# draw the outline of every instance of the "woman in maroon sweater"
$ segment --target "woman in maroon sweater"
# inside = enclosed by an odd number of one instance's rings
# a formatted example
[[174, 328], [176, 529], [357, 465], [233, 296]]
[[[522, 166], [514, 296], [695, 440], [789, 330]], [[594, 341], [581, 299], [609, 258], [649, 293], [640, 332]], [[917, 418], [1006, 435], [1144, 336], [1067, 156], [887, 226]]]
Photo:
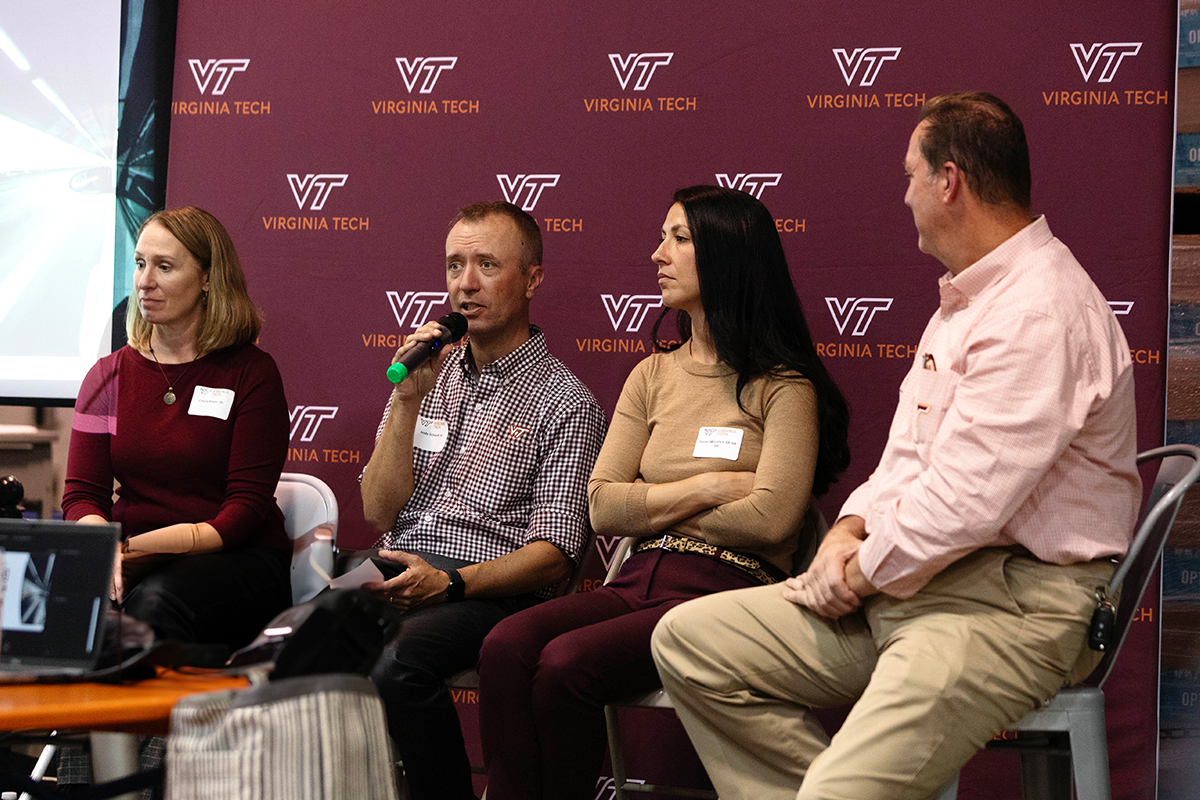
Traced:
[[134, 293], [126, 319], [129, 345], [98, 361], [85, 378], [76, 403], [63, 504], [65, 518], [83, 522], [120, 521], [123, 535], [113, 581], [113, 597], [129, 615], [148, 622], [162, 639], [241, 646], [290, 603], [289, 566], [291, 547], [273, 494], [286, 457], [289, 422], [280, 374], [272, 358], [254, 345], [262, 323], [247, 294], [245, 278], [228, 232], [212, 215], [194, 206], [157, 212], [141, 226], [135, 252]]

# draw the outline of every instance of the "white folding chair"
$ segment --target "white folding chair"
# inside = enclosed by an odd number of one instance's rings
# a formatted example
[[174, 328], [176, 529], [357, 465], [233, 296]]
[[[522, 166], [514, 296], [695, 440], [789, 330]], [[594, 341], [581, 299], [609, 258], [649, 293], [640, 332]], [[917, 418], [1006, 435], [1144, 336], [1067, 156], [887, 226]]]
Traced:
[[314, 561], [327, 574], [331, 574], [333, 567], [333, 550], [335, 545], [338, 520], [338, 503], [330, 487], [318, 478], [304, 474], [282, 473], [274, 495], [284, 515], [286, 532], [293, 542], [293, 554], [291, 566], [291, 582], [293, 605], [309, 600], [326, 587], [325, 580], [313, 566]]
[[[672, 700], [662, 687], [651, 691], [615, 702], [605, 707], [609, 749], [614, 783], [615, 800], [628, 800], [628, 792], [645, 792], [691, 798], [715, 799], [717, 795], [713, 791], [628, 781], [620, 733], [618, 711], [619, 707], [674, 709]], [[828, 528], [825, 518], [817, 508], [810, 506], [800, 538], [800, 546], [793, 558], [792, 574], [796, 575], [806, 570]], [[609, 582], [614, 578], [630, 552], [636, 538], [626, 537], [619, 544], [613, 556], [605, 581]]]

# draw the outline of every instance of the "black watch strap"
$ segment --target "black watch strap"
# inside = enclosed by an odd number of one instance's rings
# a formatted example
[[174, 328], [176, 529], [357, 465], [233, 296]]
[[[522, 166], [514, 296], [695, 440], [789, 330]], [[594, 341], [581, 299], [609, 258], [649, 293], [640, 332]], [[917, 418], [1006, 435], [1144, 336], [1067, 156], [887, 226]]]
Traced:
[[446, 590], [446, 600], [449, 602], [454, 602], [462, 600], [465, 594], [465, 583], [458, 570], [453, 568], [444, 568], [442, 571], [448, 576], [450, 583]]

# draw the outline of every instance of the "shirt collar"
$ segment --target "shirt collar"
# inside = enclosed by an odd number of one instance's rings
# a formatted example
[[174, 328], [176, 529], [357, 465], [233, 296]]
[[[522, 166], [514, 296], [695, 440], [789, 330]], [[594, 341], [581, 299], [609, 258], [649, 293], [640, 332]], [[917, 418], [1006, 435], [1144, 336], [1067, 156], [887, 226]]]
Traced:
[[1041, 215], [997, 247], [955, 276], [948, 272], [939, 279], [940, 311], [944, 317], [966, 307], [985, 290], [1009, 273], [1022, 255], [1038, 248], [1049, 242], [1052, 237], [1045, 215]]
[[[530, 338], [509, 354], [485, 366], [479, 371], [479, 375], [503, 383], [529, 366], [538, 362], [549, 355], [542, 330], [534, 325], [530, 325]], [[469, 339], [467, 346], [460, 351], [459, 366], [464, 377], [471, 381], [474, 377], [468, 353], [470, 349]]]

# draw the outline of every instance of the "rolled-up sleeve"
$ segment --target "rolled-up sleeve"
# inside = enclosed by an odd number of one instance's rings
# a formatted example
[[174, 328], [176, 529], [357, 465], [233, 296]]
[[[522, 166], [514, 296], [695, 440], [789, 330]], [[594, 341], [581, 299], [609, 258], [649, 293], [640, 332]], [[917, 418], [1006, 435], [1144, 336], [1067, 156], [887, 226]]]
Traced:
[[602, 410], [593, 402], [580, 402], [559, 410], [548, 427], [541, 445], [541, 459], [533, 489], [533, 505], [528, 528], [528, 541], [545, 540], [554, 544], [578, 565], [590, 532], [587, 499], [588, 478], [605, 438], [606, 421]]

